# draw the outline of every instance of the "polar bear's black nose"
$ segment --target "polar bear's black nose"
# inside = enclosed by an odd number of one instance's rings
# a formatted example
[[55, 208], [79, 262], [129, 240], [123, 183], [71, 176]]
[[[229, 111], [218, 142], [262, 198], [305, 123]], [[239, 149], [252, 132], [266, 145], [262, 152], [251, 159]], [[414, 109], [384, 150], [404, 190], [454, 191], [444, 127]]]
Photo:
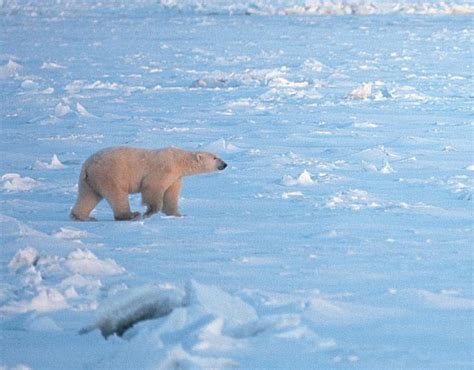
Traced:
[[227, 166], [227, 164], [226, 163], [222, 161], [222, 163], [218, 166], [218, 170], [224, 170]]

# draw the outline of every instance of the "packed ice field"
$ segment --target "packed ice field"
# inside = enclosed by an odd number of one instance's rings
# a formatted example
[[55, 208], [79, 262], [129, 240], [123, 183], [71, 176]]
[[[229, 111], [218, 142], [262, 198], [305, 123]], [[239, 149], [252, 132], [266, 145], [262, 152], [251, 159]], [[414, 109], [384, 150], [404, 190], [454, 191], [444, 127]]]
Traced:
[[[0, 369], [471, 369], [474, 363], [473, 220], [473, 2], [315, 1], [93, 1], [80, 0], [35, 2], [0, 0], [1, 169], [0, 174]], [[133, 222], [116, 222], [105, 200], [93, 212], [96, 222], [79, 222], [68, 219], [77, 195], [80, 168], [85, 159], [99, 149], [118, 145], [146, 148], [174, 147], [214, 152], [229, 164], [222, 173], [185, 178], [180, 200], [181, 218], [161, 215]], [[144, 212], [139, 194], [130, 196], [132, 210]]]

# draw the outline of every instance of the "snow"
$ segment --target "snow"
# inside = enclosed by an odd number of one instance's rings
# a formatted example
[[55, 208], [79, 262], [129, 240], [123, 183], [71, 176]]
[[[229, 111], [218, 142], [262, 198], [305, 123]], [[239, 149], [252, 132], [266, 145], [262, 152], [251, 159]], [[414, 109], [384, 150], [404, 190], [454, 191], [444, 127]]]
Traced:
[[3, 190], [7, 192], [25, 192], [30, 190], [37, 186], [37, 181], [29, 177], [23, 177], [19, 174], [15, 173], [6, 173], [0, 179], [3, 183]]
[[[437, 1], [173, 0], [99, 1], [73, 0], [0, 0], [1, 31], [0, 74], [2, 123], [0, 181], [0, 369], [160, 368], [327, 369], [473, 368], [473, 236], [472, 56], [472, 1]], [[224, 172], [185, 179], [180, 201], [183, 218], [157, 216], [134, 222], [114, 222], [109, 204], [102, 202], [93, 213], [98, 222], [74, 222], [68, 215], [76, 199], [81, 165], [92, 152], [115, 145], [155, 148], [170, 146], [215, 152], [229, 164]], [[139, 194], [130, 196], [132, 210], [143, 211]]]

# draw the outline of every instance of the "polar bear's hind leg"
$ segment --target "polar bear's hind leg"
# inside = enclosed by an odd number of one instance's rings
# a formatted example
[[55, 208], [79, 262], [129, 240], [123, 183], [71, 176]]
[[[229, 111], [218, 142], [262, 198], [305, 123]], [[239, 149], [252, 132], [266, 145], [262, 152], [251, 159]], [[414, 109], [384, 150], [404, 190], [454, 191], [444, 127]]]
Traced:
[[78, 198], [70, 214], [70, 217], [75, 220], [88, 221], [96, 220], [89, 216], [92, 211], [103, 198], [98, 194], [94, 190], [87, 182], [85, 176], [81, 176], [79, 183], [79, 191]]

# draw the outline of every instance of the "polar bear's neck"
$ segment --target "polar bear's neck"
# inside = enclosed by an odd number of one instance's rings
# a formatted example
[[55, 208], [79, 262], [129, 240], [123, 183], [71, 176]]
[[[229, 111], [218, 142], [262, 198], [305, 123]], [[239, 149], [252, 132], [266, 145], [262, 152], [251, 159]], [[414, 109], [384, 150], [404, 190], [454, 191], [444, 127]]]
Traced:
[[193, 152], [183, 151], [182, 156], [182, 158], [180, 158], [181, 164], [181, 168], [183, 169], [183, 173], [182, 176], [191, 176], [199, 174], [203, 172], [201, 166], [197, 160], [196, 159], [196, 153]]

